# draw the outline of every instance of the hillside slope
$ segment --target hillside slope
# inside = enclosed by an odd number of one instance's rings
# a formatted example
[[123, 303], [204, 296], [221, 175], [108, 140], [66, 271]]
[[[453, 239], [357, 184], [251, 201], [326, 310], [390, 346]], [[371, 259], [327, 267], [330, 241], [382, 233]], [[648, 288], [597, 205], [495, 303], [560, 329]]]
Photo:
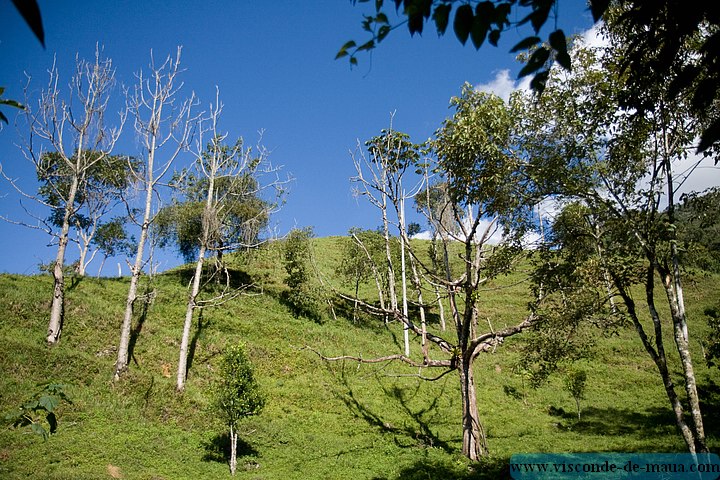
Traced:
[[[588, 451], [682, 451], [683, 446], [654, 367], [630, 328], [597, 340], [594, 356], [580, 365], [589, 373], [582, 418], [577, 421], [574, 401], [564, 388], [560, 374], [535, 391], [514, 371], [520, 339], [512, 339], [493, 354], [480, 357], [475, 365], [480, 413], [488, 433], [491, 457], [479, 465], [468, 465], [461, 455], [460, 400], [456, 374], [431, 383], [410, 376], [418, 371], [392, 364], [360, 365], [350, 362], [325, 363], [305, 345], [329, 355], [350, 354], [368, 358], [400, 351], [401, 327], [362, 317], [356, 324], [340, 315], [320, 323], [292, 316], [281, 300], [283, 271], [278, 243], [246, 256], [236, 256], [231, 266], [234, 280], [256, 285], [245, 294], [218, 307], [204, 309], [194, 325], [187, 387], [184, 395], [175, 394], [174, 381], [190, 270], [181, 269], [158, 276], [143, 287], [149, 301], [139, 306], [133, 334], [131, 371], [116, 385], [111, 380], [128, 279], [81, 279], [68, 289], [64, 334], [58, 347], [50, 349], [43, 344], [52, 280], [47, 276], [0, 275], [0, 414], [10, 412], [38, 390], [36, 384], [50, 380], [65, 383], [73, 403], [60, 406], [58, 431], [46, 441], [26, 429], [0, 429], [0, 478], [94, 479], [99, 478], [158, 479], [229, 478], [226, 460], [227, 434], [210, 409], [210, 393], [220, 355], [226, 346], [243, 341], [256, 368], [256, 375], [268, 400], [262, 415], [248, 419], [240, 436], [238, 479], [443, 479], [498, 478], [512, 453]], [[693, 334], [695, 361], [705, 406], [709, 443], [714, 452], [720, 447], [720, 426], [709, 412], [720, 407], [719, 370], [705, 368], [699, 343], [707, 331], [701, 311], [720, 297], [718, 276], [696, 275], [686, 290]], [[488, 292], [480, 310], [497, 325], [524, 313], [527, 285], [520, 283], [512, 288]], [[314, 247], [318, 268], [328, 282], [341, 285], [332, 273], [340, 257], [342, 238], [315, 239]]]

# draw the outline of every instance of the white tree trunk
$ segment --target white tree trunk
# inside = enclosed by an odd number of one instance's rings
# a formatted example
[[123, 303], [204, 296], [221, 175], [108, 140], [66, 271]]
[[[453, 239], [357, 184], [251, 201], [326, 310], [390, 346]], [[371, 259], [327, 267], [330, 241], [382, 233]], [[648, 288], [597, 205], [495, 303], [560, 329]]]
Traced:
[[232, 425], [230, 428], [230, 445], [231, 449], [230, 456], [230, 467], [231, 475], [235, 476], [237, 464], [237, 433]]
[[71, 217], [79, 182], [78, 176], [74, 175], [65, 205], [65, 209], [62, 227], [58, 242], [58, 249], [54, 266], [53, 271], [54, 284], [51, 311], [46, 340], [49, 345], [54, 345], [59, 342], [64, 318], [64, 295], [65, 291], [64, 268], [64, 259], [69, 237], [70, 217]]
[[118, 354], [115, 369], [114, 380], [117, 381], [127, 368], [129, 363], [129, 345], [131, 330], [134, 305], [137, 295], [137, 290], [139, 281], [143, 266], [144, 248], [149, 232], [152, 203], [153, 186], [152, 172], [154, 156], [154, 151], [152, 151], [148, 158], [148, 176], [145, 183], [146, 191], [143, 219], [140, 236], [137, 246], [135, 261], [131, 273], [130, 283], [126, 300], [126, 306], [121, 329], [120, 340], [118, 348]]
[[176, 388], [178, 392], [184, 391], [185, 384], [187, 373], [187, 361], [191, 326], [197, 298], [199, 293], [202, 274], [202, 268], [206, 251], [204, 244], [200, 249], [187, 305], [180, 350], [178, 366]]

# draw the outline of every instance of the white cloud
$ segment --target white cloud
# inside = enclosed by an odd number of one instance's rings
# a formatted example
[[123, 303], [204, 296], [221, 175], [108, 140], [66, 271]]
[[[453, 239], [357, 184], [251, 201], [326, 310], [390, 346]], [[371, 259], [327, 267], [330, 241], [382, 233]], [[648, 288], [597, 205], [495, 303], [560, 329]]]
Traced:
[[476, 85], [475, 89], [478, 91], [482, 91], [495, 94], [507, 102], [511, 93], [516, 90], [528, 90], [530, 85], [531, 77], [525, 77], [519, 80], [512, 79], [510, 76], [510, 71], [507, 69], [503, 69], [495, 72], [495, 76], [490, 82]]
[[609, 41], [607, 37], [602, 34], [601, 29], [601, 23], [596, 23], [589, 29], [580, 34], [585, 45], [592, 48], [604, 48], [610, 46]]

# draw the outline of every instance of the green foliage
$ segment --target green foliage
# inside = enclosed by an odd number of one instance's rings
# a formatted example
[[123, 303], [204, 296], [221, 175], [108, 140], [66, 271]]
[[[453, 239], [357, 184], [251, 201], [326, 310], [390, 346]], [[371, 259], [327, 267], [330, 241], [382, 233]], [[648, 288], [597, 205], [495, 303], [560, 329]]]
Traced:
[[246, 354], [243, 345], [234, 345], [227, 348], [222, 358], [219, 369], [219, 375], [220, 379], [214, 391], [214, 404], [224, 423], [229, 427], [236, 429], [242, 419], [260, 413], [265, 406], [265, 399], [254, 376], [253, 368]]
[[48, 382], [36, 385], [43, 388], [30, 399], [22, 403], [16, 411], [5, 416], [5, 419], [14, 427], [29, 427], [32, 432], [42, 436], [44, 440], [48, 439], [50, 435], [55, 433], [57, 429], [58, 421], [55, 411], [62, 401], [72, 404], [72, 402], [65, 392], [67, 385], [51, 382]]
[[720, 363], [720, 307], [710, 307], [705, 309], [704, 313], [710, 330], [706, 340], [703, 343], [705, 350], [705, 358], [708, 366], [715, 366], [720, 368], [719, 361]]
[[310, 264], [312, 257], [311, 245], [310, 241], [313, 236], [312, 226], [299, 229], [293, 229], [288, 235], [284, 243], [283, 254], [283, 265], [287, 275], [283, 283], [290, 288], [284, 294], [284, 299], [296, 318], [301, 316], [320, 322], [323, 316], [322, 302], [319, 290], [311, 281]]
[[694, 267], [720, 274], [720, 189], [716, 187], [701, 193], [688, 194], [683, 197], [683, 202], [676, 210], [676, 219], [678, 230], [678, 243], [681, 250], [681, 257], [683, 264], [688, 267]]
[[[39, 193], [44, 202], [52, 207], [49, 222], [57, 227], [61, 226], [66, 208], [71, 208], [70, 224], [82, 229], [88, 228], [93, 223], [92, 213], [98, 212], [118, 201], [123, 193], [131, 184], [131, 172], [137, 169], [139, 163], [137, 159], [121, 155], [107, 155], [101, 152], [91, 151], [84, 153], [82, 158], [65, 159], [59, 152], [46, 152], [41, 157], [36, 174], [40, 184]], [[73, 205], [69, 206], [66, 203], [74, 176], [78, 178], [78, 188]]]
[[[532, 84], [534, 90], [542, 92], [551, 64], [555, 61], [565, 69], [572, 68], [563, 31], [558, 29], [551, 32], [545, 46], [538, 47], [542, 41], [538, 34], [557, 5], [556, 0], [531, 0], [523, 2], [506, 2], [476, 1], [458, 4], [444, 0], [395, 0], [391, 3], [402, 20], [399, 25], [391, 25], [385, 9], [385, 0], [375, 0], [375, 15], [365, 15], [361, 28], [371, 36], [370, 40], [360, 45], [352, 40], [345, 43], [334, 58], [348, 57], [351, 65], [358, 65], [357, 54], [372, 50], [386, 38], [390, 32], [403, 23], [407, 24], [410, 35], [422, 34], [425, 23], [434, 23], [438, 36], [443, 36], [452, 20], [452, 29], [459, 42], [464, 46], [469, 38], [477, 51], [486, 41], [497, 47], [503, 32], [516, 29], [529, 23], [534, 34], [524, 38], [511, 49], [512, 53], [522, 50], [534, 49], [531, 61], [526, 64], [519, 76], [535, 74]], [[593, 18], [597, 21], [607, 8], [608, 1], [595, 0], [591, 2]], [[353, 3], [364, 3], [369, 0], [353, 0]]]
[[12, 0], [14, 5], [32, 31], [35, 36], [42, 45], [45, 46], [44, 39], [44, 32], [40, 10], [36, 0]]
[[407, 236], [412, 237], [420, 233], [421, 233], [422, 229], [419, 223], [413, 222], [411, 222], [407, 227]]
[[[356, 285], [362, 282], [365, 282], [371, 278], [373, 274], [373, 264], [377, 265], [371, 252], [375, 252], [376, 256], [379, 252], [378, 247], [381, 247], [382, 236], [377, 232], [354, 227], [350, 229], [348, 241], [344, 242], [341, 262], [336, 269], [336, 274], [349, 283]], [[360, 241], [370, 255], [370, 259], [364, 249], [357, 243], [356, 238]]]
[[576, 403], [578, 421], [581, 417], [580, 401], [585, 398], [585, 390], [587, 378], [587, 374], [584, 370], [578, 369], [571, 369], [566, 375], [564, 381], [565, 388], [572, 396]]
[[[11, 99], [6, 99], [0, 98], [0, 104], [1, 105], [5, 105], [13, 107], [19, 109], [24, 110], [25, 108], [23, 105], [16, 101]], [[0, 111], [0, 120], [6, 124], [8, 124], [8, 120], [6, 116]], [[4, 94], [5, 87], [0, 87], [0, 97]]]
[[[209, 229], [206, 248], [221, 255], [229, 251], [235, 251], [257, 245], [261, 230], [267, 226], [272, 206], [260, 196], [260, 185], [255, 175], [260, 159], [253, 159], [246, 165], [239, 164], [248, 158], [242, 156], [251, 152], [243, 150], [243, 142], [240, 138], [233, 147], [214, 141], [210, 143], [203, 154], [203, 163], [194, 170], [185, 169], [174, 176], [172, 183], [177, 194], [172, 203], [161, 210], [156, 220], [156, 228], [163, 247], [174, 243], [187, 263], [195, 260], [203, 238], [205, 226]], [[212, 175], [213, 197], [209, 209], [206, 203]], [[213, 166], [205, 165], [212, 155]]]
[[470, 84], [464, 84], [460, 97], [453, 97], [450, 104], [456, 109], [453, 117], [446, 120], [438, 131], [433, 146], [438, 158], [438, 163], [447, 180], [447, 193], [451, 202], [461, 209], [470, 204], [475, 205], [480, 216], [499, 216], [505, 233], [519, 239], [526, 230], [531, 207], [535, 203], [534, 188], [529, 181], [513, 138], [519, 121], [513, 108], [496, 95], [476, 91]]
[[129, 236], [125, 228], [127, 218], [123, 216], [116, 216], [97, 227], [92, 243], [107, 257], [118, 255], [129, 255], [136, 250], [135, 237]]

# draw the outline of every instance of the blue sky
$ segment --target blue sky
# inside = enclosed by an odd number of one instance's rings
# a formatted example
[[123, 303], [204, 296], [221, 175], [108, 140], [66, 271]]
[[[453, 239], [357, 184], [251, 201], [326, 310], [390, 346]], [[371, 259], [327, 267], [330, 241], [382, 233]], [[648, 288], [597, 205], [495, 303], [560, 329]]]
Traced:
[[[451, 32], [439, 39], [430, 24], [422, 37], [411, 38], [404, 26], [394, 33], [371, 55], [359, 56], [359, 66], [351, 69], [346, 59], [333, 60], [340, 46], [350, 39], [365, 40], [360, 24], [363, 13], [370, 13], [372, 2], [354, 5], [350, 0], [193, 2], [180, 0], [142, 1], [137, 0], [56, 2], [39, 1], [46, 33], [46, 50], [42, 49], [9, 1], [1, 0], [0, 9], [3, 26], [0, 36], [0, 84], [6, 87], [5, 98], [21, 99], [26, 73], [31, 76], [31, 91], [38, 92], [44, 85], [54, 56], [62, 77], [67, 83], [76, 55], [91, 59], [97, 42], [115, 65], [118, 85], [133, 85], [135, 71], [147, 70], [151, 49], [157, 59], [172, 54], [181, 44], [185, 95], [195, 92], [206, 109], [218, 86], [225, 107], [221, 123], [232, 139], [241, 136], [254, 143], [258, 130], [264, 130], [263, 144], [272, 151], [271, 161], [294, 176], [285, 207], [272, 219], [280, 234], [295, 226], [313, 226], [317, 236], [344, 235], [350, 227], [374, 228], [380, 223], [375, 211], [352, 196], [349, 179], [354, 173], [350, 152], [357, 144], [387, 128], [394, 111], [393, 128], [406, 132], [418, 143], [430, 137], [451, 112], [448, 107], [450, 97], [458, 94], [463, 83], [486, 84], [504, 78], [514, 79], [519, 67], [508, 50], [527, 33], [508, 31], [498, 49], [487, 45], [478, 52], [469, 44], [463, 48]], [[47, 235], [0, 221], [0, 272], [34, 273], [38, 264], [55, 258]], [[0, 131], [0, 161], [5, 172], [32, 191], [34, 171], [16, 146], [27, 132], [17, 131], [12, 124]], [[568, 34], [587, 30], [593, 22], [582, 1], [561, 2], [560, 25]], [[0, 183], [0, 215], [27, 220], [8, 184]], [[140, 154], [132, 129], [127, 124], [115, 153]], [[109, 118], [123, 107], [122, 91], [118, 87]], [[180, 263], [169, 254], [164, 257], [161, 269]], [[191, 159], [187, 157], [178, 163], [178, 168]], [[71, 261], [77, 249], [70, 246]], [[6, 108], [2, 111], [9, 116], [15, 113]]]

